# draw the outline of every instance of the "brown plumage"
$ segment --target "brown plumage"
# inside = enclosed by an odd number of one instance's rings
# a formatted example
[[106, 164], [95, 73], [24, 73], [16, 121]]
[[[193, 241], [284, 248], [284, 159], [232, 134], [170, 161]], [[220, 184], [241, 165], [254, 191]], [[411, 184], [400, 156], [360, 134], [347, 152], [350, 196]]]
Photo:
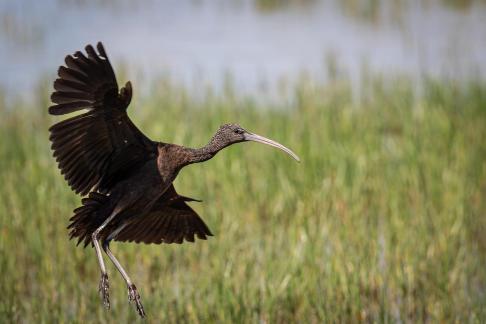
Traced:
[[129, 81], [119, 90], [115, 75], [102, 44], [98, 42], [96, 51], [91, 45], [85, 46], [86, 54], [79, 51], [66, 57], [65, 66], [61, 66], [58, 71], [59, 78], [54, 82], [54, 91], [50, 97], [54, 105], [48, 108], [51, 115], [63, 115], [83, 110], [84, 112], [59, 122], [50, 128], [53, 154], [64, 177], [73, 191], [86, 197], [82, 199], [82, 206], [75, 209], [69, 226], [70, 238], [78, 238], [78, 244], [83, 242], [85, 247], [91, 244], [95, 249], [101, 269], [100, 292], [105, 306], [109, 308], [108, 278], [102, 255], [100, 245], [126, 281], [129, 292], [129, 300], [134, 302], [140, 317], [145, 315], [138, 292], [125, 271], [109, 249], [110, 240], [150, 244], [193, 242], [195, 238], [204, 239], [213, 235], [201, 218], [187, 203], [196, 200], [178, 194], [172, 183], [182, 167], [210, 159], [222, 149], [232, 144], [247, 141], [256, 141], [282, 149], [298, 160], [297, 156], [287, 148], [271, 140], [249, 132], [235, 124], [222, 125], [206, 146], [196, 149], [150, 140], [133, 124], [126, 112], [132, 96], [132, 87]]

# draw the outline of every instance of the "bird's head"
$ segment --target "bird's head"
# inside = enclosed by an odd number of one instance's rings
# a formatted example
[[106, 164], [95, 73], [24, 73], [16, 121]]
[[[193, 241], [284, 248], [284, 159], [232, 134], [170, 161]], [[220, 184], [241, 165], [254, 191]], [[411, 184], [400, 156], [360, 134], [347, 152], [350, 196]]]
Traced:
[[213, 137], [212, 142], [216, 144], [222, 148], [233, 144], [248, 141], [252, 141], [261, 143], [269, 145], [277, 148], [282, 150], [294, 158], [295, 160], [300, 161], [297, 155], [288, 148], [279, 143], [259, 135], [251, 133], [243, 128], [237, 124], [225, 124], [221, 126]]

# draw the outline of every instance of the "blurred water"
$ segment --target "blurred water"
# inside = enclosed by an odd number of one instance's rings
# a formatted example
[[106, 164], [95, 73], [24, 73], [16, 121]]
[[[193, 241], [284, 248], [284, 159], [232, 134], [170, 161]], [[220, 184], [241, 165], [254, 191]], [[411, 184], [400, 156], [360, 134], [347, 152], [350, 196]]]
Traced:
[[99, 40], [103, 41], [112, 61], [118, 67], [124, 62], [130, 79], [140, 79], [136, 87], [160, 75], [168, 75], [175, 80], [196, 89], [208, 84], [218, 89], [222, 88], [229, 72], [235, 86], [241, 93], [271, 92], [282, 79], [294, 80], [305, 70], [310, 77], [322, 80], [329, 78], [329, 67], [337, 66], [337, 72], [359, 83], [361, 73], [366, 69], [387, 74], [399, 72], [418, 78], [424, 74], [462, 79], [472, 77], [486, 78], [486, 5], [466, 1], [466, 6], [451, 6], [435, 1], [297, 1], [138, 1], [28, 0], [4, 1], [0, 2], [0, 85], [10, 96], [28, 93], [40, 79], [47, 76], [53, 78], [65, 55]]

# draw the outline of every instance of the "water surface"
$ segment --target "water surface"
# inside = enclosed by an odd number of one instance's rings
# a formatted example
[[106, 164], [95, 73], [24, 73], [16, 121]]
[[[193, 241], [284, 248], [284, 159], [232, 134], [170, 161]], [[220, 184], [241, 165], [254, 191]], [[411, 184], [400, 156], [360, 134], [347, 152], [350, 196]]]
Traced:
[[209, 84], [216, 89], [222, 89], [228, 73], [240, 93], [252, 93], [274, 89], [281, 79], [296, 80], [304, 70], [310, 77], [320, 80], [329, 79], [329, 65], [337, 66], [338, 73], [357, 81], [365, 69], [384, 74], [404, 73], [416, 78], [426, 75], [461, 79], [486, 76], [486, 5], [471, 2], [464, 6], [452, 6], [436, 1], [405, 1], [387, 2], [376, 5], [349, 1], [108, 1], [17, 0], [0, 3], [0, 86], [10, 95], [27, 93], [44, 77], [54, 78], [56, 70], [66, 54], [73, 52], [88, 44], [102, 40], [115, 67], [126, 66], [128, 78], [138, 80], [137, 87], [161, 75], [170, 76], [173, 80], [194, 88]]

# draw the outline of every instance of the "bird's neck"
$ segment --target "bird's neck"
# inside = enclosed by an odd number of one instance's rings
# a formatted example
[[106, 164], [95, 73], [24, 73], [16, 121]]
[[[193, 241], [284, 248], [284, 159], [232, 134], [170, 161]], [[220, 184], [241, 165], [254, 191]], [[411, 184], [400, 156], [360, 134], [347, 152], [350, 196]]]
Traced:
[[210, 159], [216, 155], [219, 151], [225, 147], [225, 146], [218, 142], [213, 139], [205, 146], [200, 148], [187, 148], [188, 158], [188, 164], [198, 163], [206, 161]]

